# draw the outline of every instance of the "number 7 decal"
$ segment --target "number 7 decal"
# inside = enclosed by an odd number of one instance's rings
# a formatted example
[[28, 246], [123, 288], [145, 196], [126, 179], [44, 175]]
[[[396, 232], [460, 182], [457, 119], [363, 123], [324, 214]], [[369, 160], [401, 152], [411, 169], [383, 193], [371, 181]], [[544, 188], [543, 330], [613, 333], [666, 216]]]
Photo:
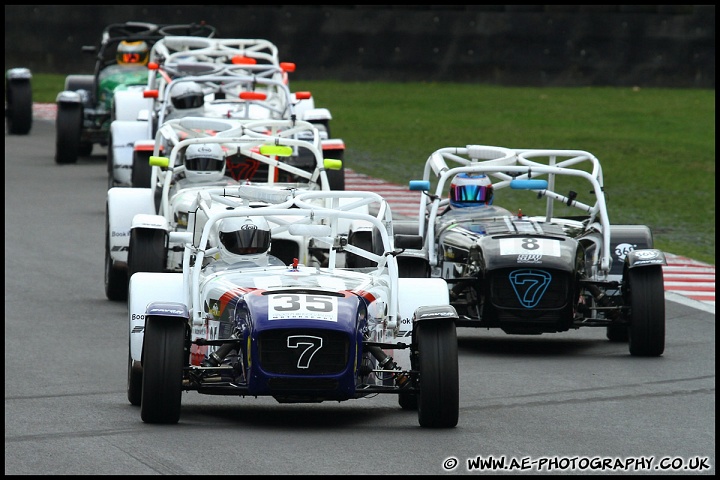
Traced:
[[299, 349], [302, 348], [303, 350], [300, 354], [297, 364], [297, 369], [305, 369], [309, 368], [313, 356], [322, 348], [323, 342], [322, 337], [301, 335], [291, 335], [287, 337], [287, 348]]

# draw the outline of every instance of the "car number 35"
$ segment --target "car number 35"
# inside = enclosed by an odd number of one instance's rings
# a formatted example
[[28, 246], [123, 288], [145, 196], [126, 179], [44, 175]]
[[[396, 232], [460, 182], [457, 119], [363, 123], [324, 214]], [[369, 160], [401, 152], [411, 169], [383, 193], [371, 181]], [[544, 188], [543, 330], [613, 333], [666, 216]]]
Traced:
[[268, 302], [268, 316], [269, 320], [305, 319], [330, 321], [337, 322], [337, 315], [338, 309], [336, 297], [323, 295], [278, 294], [274, 295], [269, 295]]

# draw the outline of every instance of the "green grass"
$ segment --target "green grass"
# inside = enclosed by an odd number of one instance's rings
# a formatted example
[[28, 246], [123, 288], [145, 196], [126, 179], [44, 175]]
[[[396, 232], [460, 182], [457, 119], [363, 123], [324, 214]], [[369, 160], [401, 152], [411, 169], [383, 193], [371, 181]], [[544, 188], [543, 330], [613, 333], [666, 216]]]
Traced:
[[[646, 224], [653, 230], [656, 248], [715, 265], [715, 90], [583, 87], [571, 88], [508, 87], [445, 83], [352, 83], [332, 81], [293, 81], [293, 90], [311, 90], [317, 106], [329, 108], [333, 116], [331, 124], [332, 135], [345, 141], [345, 165], [355, 171], [400, 184], [421, 177], [425, 159], [438, 148], [479, 144], [519, 148], [583, 149], [596, 155], [603, 167], [610, 219], [613, 224]], [[33, 75], [33, 95], [36, 102], [52, 102], [63, 87], [64, 75]], [[498, 196], [495, 203], [510, 209], [526, 207], [506, 204]]]

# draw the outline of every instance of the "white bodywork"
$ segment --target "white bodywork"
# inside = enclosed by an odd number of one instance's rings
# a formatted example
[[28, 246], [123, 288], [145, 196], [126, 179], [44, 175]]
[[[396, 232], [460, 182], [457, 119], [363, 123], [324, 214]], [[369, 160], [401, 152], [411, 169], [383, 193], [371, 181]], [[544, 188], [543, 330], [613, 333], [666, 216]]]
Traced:
[[[399, 279], [395, 255], [379, 255], [355, 246], [345, 244], [339, 230], [340, 219], [345, 223], [356, 221], [369, 224], [378, 230], [384, 253], [395, 251], [390, 207], [380, 195], [370, 192], [322, 191], [298, 192], [277, 203], [252, 208], [248, 204], [273, 198], [281, 200], [276, 190], [265, 187], [246, 186], [234, 196], [198, 191], [197, 205], [207, 219], [202, 229], [176, 235], [184, 241], [183, 266], [182, 273], [135, 273], [130, 280], [129, 304], [130, 351], [133, 363], [140, 362], [146, 309], [149, 302], [171, 302], [185, 305], [190, 315], [190, 325], [197, 328], [197, 335], [209, 335], [205, 328], [205, 306], [215, 284], [221, 291], [229, 286], [269, 289], [276, 287], [303, 287], [340, 291], [349, 290], [370, 295], [375, 299], [368, 314], [375, 341], [388, 342], [405, 337], [409, 344], [413, 327], [411, 319], [417, 307], [429, 305], [448, 305], [448, 289], [445, 280], [425, 278]], [[289, 266], [241, 266], [218, 270], [213, 260], [207, 261], [217, 252], [216, 223], [225, 218], [261, 215], [274, 225], [271, 230], [273, 239], [283, 232], [303, 237], [309, 242], [327, 249], [330, 260], [327, 267], [312, 267], [301, 264], [294, 268]], [[337, 267], [336, 263], [338, 251], [349, 251], [370, 260], [376, 266], [356, 270]], [[396, 362], [403, 368], [410, 368], [408, 350], [394, 350]], [[377, 215], [366, 214], [371, 204], [376, 206]], [[234, 206], [234, 208], [216, 208], [217, 205]]]
[[[239, 152], [269, 166], [267, 182], [253, 182], [253, 185], [266, 185], [274, 188], [277, 196], [263, 201], [275, 203], [283, 201], [296, 190], [330, 190], [325, 169], [319, 133], [310, 122], [284, 120], [253, 122], [188, 117], [166, 122], [158, 132], [154, 147], [154, 154], [158, 156], [165, 145], [173, 145], [169, 157], [169, 166], [166, 171], [153, 166], [154, 178], [151, 188], [111, 188], [108, 193], [108, 208], [110, 232], [110, 255], [114, 265], [127, 265], [131, 229], [159, 229], [169, 233], [202, 226], [187, 222], [197, 223], [202, 218], [202, 214], [188, 216], [188, 212], [197, 210], [198, 192], [203, 191], [209, 195], [242, 190], [242, 186], [229, 179], [220, 183], [198, 184], [176, 182], [177, 176], [183, 173], [185, 168], [177, 159], [188, 145], [202, 143], [217, 143], [222, 145], [230, 152]], [[293, 149], [296, 153], [300, 148], [311, 152], [315, 162], [315, 170], [309, 172], [277, 159], [276, 155], [260, 153], [260, 147], [264, 145]], [[307, 244], [299, 237], [291, 235], [285, 230], [278, 232], [276, 239], [285, 239], [298, 242], [301, 262], [308, 262]], [[173, 252], [171, 241], [166, 264], [169, 271], [181, 271], [181, 252]], [[275, 169], [292, 173], [298, 177], [298, 183], [275, 183], [274, 178]], [[346, 235], [355, 228], [360, 228], [365, 225], [361, 220], [339, 219], [340, 230]], [[213, 130], [214, 135], [203, 135], [179, 141], [182, 132]], [[359, 204], [354, 210], [359, 213], [367, 213], [367, 204]], [[339, 198], [337, 202], [344, 204], [350, 200]]]
[[[113, 140], [113, 152], [112, 185], [131, 186], [131, 177], [126, 170], [132, 167], [132, 155], [127, 153], [128, 146], [136, 141], [153, 139], [156, 128], [168, 119], [189, 115], [216, 118], [230, 118], [250, 120], [295, 118], [326, 126], [332, 117], [327, 108], [316, 108], [312, 96], [291, 92], [288, 86], [288, 71], [294, 71], [294, 64], [280, 62], [276, 46], [270, 41], [259, 39], [223, 39], [182, 36], [168, 36], [153, 44], [150, 56], [151, 73], [144, 91], [156, 93], [155, 98], [144, 98], [142, 93], [119, 92], [115, 99], [118, 125], [112, 132], [122, 138], [122, 142]], [[201, 85], [206, 94], [204, 107], [191, 111], [175, 110], [170, 101], [173, 88], [184, 82], [194, 82]], [[262, 93], [266, 98], [240, 99], [241, 92]], [[134, 127], [125, 121], [138, 122]]]

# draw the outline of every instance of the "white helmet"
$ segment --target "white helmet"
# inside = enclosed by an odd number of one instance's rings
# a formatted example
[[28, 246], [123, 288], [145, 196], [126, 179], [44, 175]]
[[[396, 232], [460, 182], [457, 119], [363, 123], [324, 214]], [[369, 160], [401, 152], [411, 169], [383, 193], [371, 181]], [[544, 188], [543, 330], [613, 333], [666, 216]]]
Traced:
[[270, 227], [266, 219], [262, 217], [256, 216], [254, 217], [231, 217], [223, 219], [219, 222], [218, 233], [220, 256], [221, 260], [231, 263], [242, 261], [257, 261], [267, 256], [271, 241]]
[[184, 158], [185, 174], [188, 181], [195, 182], [217, 182], [224, 178], [226, 163], [225, 155], [223, 150], [219, 144], [213, 143], [207, 144], [195, 144], [189, 145], [186, 149]]
[[179, 82], [171, 87], [170, 99], [173, 105], [176, 109], [184, 110], [188, 109], [199, 108], [204, 105], [204, 94], [201, 86], [195, 82], [189, 81], [182, 81], [184, 82]]

